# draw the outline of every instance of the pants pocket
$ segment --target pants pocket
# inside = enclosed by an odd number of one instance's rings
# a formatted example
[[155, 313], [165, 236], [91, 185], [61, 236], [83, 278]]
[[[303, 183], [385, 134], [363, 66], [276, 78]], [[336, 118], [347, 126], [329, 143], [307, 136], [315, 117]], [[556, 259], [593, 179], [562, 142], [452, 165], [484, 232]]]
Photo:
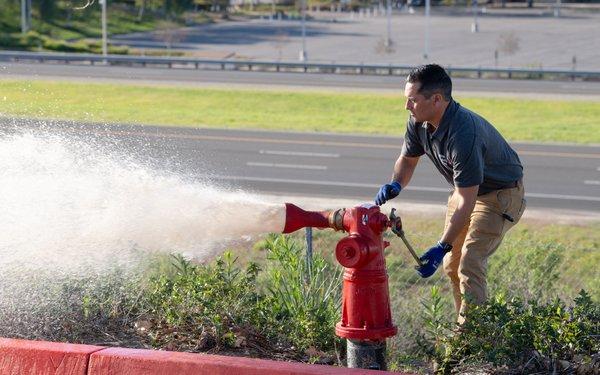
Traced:
[[526, 200], [525, 198], [521, 198], [521, 204], [515, 216], [514, 217], [515, 223], [519, 221], [521, 218], [525, 210], [527, 205]]

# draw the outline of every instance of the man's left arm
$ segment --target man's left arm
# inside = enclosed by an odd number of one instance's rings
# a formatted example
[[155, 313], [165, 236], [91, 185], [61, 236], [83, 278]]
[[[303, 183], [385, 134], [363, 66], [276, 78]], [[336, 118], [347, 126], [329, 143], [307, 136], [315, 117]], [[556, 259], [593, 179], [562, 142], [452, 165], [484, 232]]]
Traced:
[[456, 187], [454, 193], [454, 197], [457, 201], [457, 206], [441, 239], [440, 238], [440, 243], [453, 244], [457, 237], [469, 220], [476, 203], [479, 185], [467, 187]]
[[442, 237], [438, 243], [427, 251], [421, 258], [423, 265], [417, 270], [422, 277], [432, 276], [442, 262], [445, 254], [452, 250], [452, 245], [468, 221], [476, 203], [479, 186], [483, 181], [484, 153], [485, 146], [478, 141], [474, 133], [466, 133], [459, 139], [453, 139], [449, 147], [453, 164], [454, 174], [453, 178], [455, 187], [454, 197], [457, 201], [457, 206]]
[[475, 205], [477, 197], [479, 185], [467, 187], [455, 187], [454, 198], [458, 200], [456, 209], [450, 219], [449, 224], [439, 242], [428, 250], [420, 259], [424, 264], [416, 269], [422, 278], [427, 278], [434, 274], [437, 269], [442, 262], [445, 255], [452, 250], [452, 245], [462, 230], [469, 220]]

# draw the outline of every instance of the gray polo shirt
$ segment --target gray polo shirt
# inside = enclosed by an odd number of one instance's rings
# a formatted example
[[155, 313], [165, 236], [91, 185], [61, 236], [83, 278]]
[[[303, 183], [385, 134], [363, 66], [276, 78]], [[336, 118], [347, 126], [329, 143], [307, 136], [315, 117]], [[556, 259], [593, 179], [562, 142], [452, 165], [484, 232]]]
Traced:
[[415, 157], [427, 154], [435, 166], [450, 184], [457, 187], [466, 187], [479, 185], [478, 196], [496, 190], [513, 186], [523, 175], [523, 168], [517, 154], [495, 128], [482, 117], [463, 107], [458, 103], [452, 100], [446, 109], [439, 126], [436, 130], [429, 124], [416, 122], [412, 116], [409, 119], [401, 154], [410, 157]]

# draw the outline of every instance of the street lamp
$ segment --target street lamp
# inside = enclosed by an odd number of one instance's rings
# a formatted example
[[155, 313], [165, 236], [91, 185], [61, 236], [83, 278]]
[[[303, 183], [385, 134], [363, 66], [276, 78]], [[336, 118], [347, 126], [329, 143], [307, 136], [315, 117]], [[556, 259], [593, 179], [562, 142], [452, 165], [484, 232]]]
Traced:
[[299, 54], [299, 60], [302, 61], [306, 61], [307, 59], [306, 44], [306, 28], [305, 24], [306, 20], [306, 0], [302, 0], [301, 7], [302, 18], [301, 22], [302, 28], [302, 48]]
[[102, 14], [101, 18], [102, 22], [102, 53], [105, 58], [107, 55], [107, 0], [99, 0], [99, 2], [102, 8]]
[[424, 52], [423, 56], [425, 60], [427, 60], [429, 56], [429, 42], [430, 34], [429, 36], [430, 28], [430, 0], [425, 0], [425, 15], [426, 19], [425, 40], [425, 45]]
[[22, 33], [26, 33], [29, 29], [31, 24], [30, 14], [31, 16], [31, 0], [21, 0], [21, 25]]
[[471, 31], [472, 33], [476, 33], [479, 31], [478, 20], [478, 0], [472, 0], [473, 16], [474, 17], [473, 22], [471, 26]]
[[391, 0], [387, 0], [387, 36], [385, 42], [385, 46], [389, 48], [390, 47], [392, 43], [391, 38], [391, 12], [392, 14]]

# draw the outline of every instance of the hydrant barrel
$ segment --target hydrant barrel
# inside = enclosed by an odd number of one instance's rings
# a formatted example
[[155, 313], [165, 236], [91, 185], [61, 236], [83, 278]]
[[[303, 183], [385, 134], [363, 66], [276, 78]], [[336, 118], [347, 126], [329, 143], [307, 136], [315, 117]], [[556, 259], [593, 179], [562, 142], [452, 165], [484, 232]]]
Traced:
[[343, 279], [342, 304], [342, 315], [341, 320], [336, 326], [336, 334], [341, 337], [356, 340], [381, 340], [393, 336], [397, 333], [397, 328], [393, 325], [389, 300], [388, 279], [385, 263], [384, 249], [387, 244], [383, 240], [383, 233], [387, 228], [388, 218], [381, 213], [378, 206], [359, 206], [346, 210], [343, 219], [344, 228], [350, 235], [341, 240], [336, 247], [336, 258], [345, 267]]
[[390, 244], [383, 240], [383, 234], [390, 224], [388, 218], [380, 212], [379, 207], [371, 204], [333, 211], [305, 211], [290, 203], [286, 203], [286, 220], [283, 233], [290, 233], [305, 227], [328, 228], [346, 231], [349, 235], [339, 241], [336, 247], [336, 258], [344, 268], [342, 298], [342, 320], [336, 324], [335, 333], [348, 341], [348, 367], [385, 369], [385, 338], [396, 335], [397, 329], [392, 322], [389, 298], [388, 281], [384, 255], [384, 249]]

